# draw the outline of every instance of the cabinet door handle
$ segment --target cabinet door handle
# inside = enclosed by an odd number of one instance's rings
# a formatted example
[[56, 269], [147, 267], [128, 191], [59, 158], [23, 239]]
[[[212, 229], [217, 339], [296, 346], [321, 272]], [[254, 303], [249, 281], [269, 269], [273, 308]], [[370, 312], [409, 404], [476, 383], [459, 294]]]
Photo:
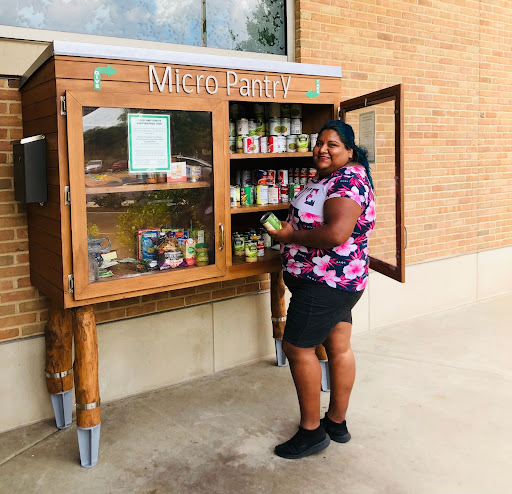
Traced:
[[221, 242], [219, 248], [220, 251], [224, 249], [225, 242], [225, 238], [224, 227], [222, 223], [219, 223], [219, 227], [221, 232]]

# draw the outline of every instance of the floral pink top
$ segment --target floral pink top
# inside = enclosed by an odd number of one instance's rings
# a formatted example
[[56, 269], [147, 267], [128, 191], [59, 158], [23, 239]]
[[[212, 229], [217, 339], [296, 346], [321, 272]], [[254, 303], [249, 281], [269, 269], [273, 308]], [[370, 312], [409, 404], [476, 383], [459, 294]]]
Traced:
[[375, 208], [374, 195], [364, 168], [356, 166], [347, 166], [322, 179], [317, 175], [308, 182], [303, 191], [292, 199], [287, 220], [295, 230], [313, 229], [324, 224], [323, 210], [325, 201], [331, 198], [346, 197], [353, 199], [361, 206], [361, 214], [350, 237], [344, 244], [331, 249], [317, 249], [294, 244], [281, 244], [281, 253], [283, 269], [297, 278], [323, 283], [331, 287], [349, 291], [361, 291], [366, 287], [368, 275], [369, 261], [368, 239], [372, 232], [375, 224]]

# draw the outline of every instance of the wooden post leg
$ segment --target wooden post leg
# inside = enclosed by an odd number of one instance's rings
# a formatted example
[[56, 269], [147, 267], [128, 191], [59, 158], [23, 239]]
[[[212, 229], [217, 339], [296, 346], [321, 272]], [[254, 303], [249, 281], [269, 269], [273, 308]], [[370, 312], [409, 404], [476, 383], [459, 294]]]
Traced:
[[95, 317], [93, 307], [81, 307], [74, 310], [73, 318], [75, 351], [75, 362], [74, 367], [78, 438], [81, 463], [83, 467], [92, 467], [97, 463], [98, 457], [101, 416], [98, 371], [98, 350]]
[[277, 365], [282, 366], [286, 366], [286, 357], [282, 349], [282, 341], [286, 320], [285, 293], [285, 284], [284, 284], [282, 271], [271, 273], [271, 308], [273, 331], [273, 336], [275, 340]]
[[45, 372], [47, 387], [51, 397], [57, 428], [62, 429], [68, 428], [72, 422], [72, 390], [73, 386], [72, 353], [72, 316], [71, 311], [59, 307], [57, 303], [50, 301], [48, 320], [45, 329], [46, 357]]
[[330, 377], [328, 363], [328, 359], [324, 345], [319, 345], [315, 348], [316, 355], [320, 362], [322, 372], [322, 376], [321, 387], [322, 391], [330, 391]]

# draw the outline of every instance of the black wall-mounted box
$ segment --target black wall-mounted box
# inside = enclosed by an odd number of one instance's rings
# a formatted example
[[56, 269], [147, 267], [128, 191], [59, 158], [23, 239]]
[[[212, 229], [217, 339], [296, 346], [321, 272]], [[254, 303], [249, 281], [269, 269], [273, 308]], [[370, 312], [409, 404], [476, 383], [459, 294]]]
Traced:
[[44, 135], [40, 135], [32, 137], [25, 138], [18, 142], [13, 143], [14, 181], [15, 200], [25, 203], [30, 203], [34, 202], [43, 203], [47, 201], [46, 157], [46, 140]]

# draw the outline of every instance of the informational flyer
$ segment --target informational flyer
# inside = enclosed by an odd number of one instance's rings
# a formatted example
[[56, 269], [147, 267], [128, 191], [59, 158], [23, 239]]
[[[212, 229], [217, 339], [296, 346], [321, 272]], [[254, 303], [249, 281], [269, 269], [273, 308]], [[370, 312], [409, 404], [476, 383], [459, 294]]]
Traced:
[[375, 135], [375, 111], [368, 111], [370, 112], [361, 113], [359, 116], [359, 145], [365, 148], [368, 152], [368, 161], [370, 164], [375, 163], [376, 156], [375, 155], [376, 142]]
[[170, 115], [136, 114], [128, 114], [128, 134], [129, 156], [129, 169], [130, 173], [162, 173], [169, 172], [171, 163], [170, 134]]

